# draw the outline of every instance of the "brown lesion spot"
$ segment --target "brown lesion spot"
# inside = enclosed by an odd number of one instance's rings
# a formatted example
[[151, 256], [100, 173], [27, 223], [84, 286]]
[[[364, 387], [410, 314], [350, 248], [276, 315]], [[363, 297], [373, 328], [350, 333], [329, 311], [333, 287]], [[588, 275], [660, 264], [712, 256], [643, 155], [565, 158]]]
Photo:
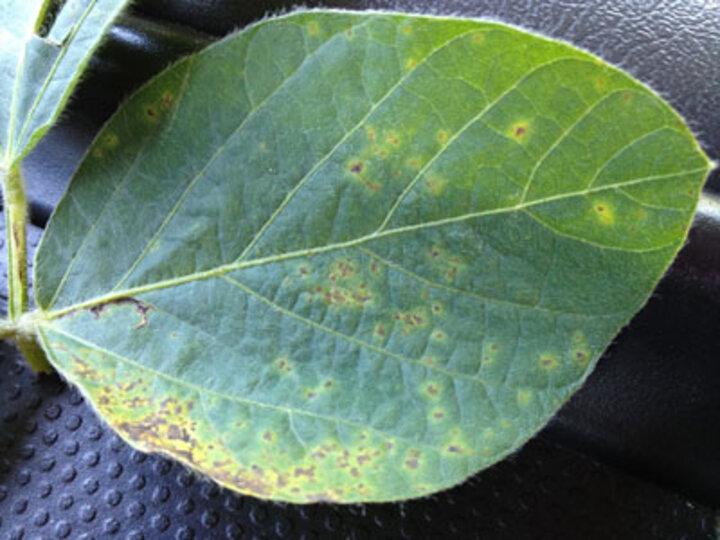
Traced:
[[393, 131], [389, 131], [386, 135], [386, 142], [391, 145], [394, 146], [399, 146], [400, 142], [400, 139], [398, 135]]
[[436, 330], [432, 335], [433, 339], [437, 341], [443, 341], [447, 338], [447, 334], [444, 331], [440, 330]]
[[412, 450], [408, 453], [408, 457], [405, 462], [406, 467], [413, 470], [417, 469], [419, 465], [420, 453], [418, 450]]
[[403, 335], [407, 335], [414, 330], [427, 326], [428, 318], [423, 309], [417, 309], [419, 310], [404, 312], [398, 312], [394, 314], [394, 320], [400, 325]]
[[149, 313], [153, 310], [152, 306], [133, 297], [124, 297], [100, 303], [88, 308], [89, 312], [93, 315], [95, 319], [100, 319], [105, 311], [111, 306], [127, 304], [134, 306], [135, 310], [140, 315], [140, 322], [133, 328], [138, 329], [146, 327], [149, 323]]
[[589, 361], [589, 356], [586, 352], [582, 351], [576, 351], [575, 356], [576, 362], [582, 366], [583, 366], [587, 365]]
[[528, 123], [524, 122], [520, 122], [512, 126], [510, 131], [513, 138], [517, 140], [521, 140], [527, 135], [529, 131], [529, 127]]
[[306, 468], [299, 467], [295, 468], [294, 472], [294, 476], [297, 478], [304, 476], [312, 479], [315, 475], [315, 466], [313, 466]]
[[435, 398], [439, 396], [441, 392], [439, 385], [435, 383], [431, 383], [426, 385], [425, 390], [428, 396]]

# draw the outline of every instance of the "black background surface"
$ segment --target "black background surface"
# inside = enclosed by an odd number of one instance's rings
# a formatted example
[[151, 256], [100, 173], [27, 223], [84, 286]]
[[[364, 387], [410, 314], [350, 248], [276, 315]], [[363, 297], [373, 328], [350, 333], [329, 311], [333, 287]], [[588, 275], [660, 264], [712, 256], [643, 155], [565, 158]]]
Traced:
[[[0, 348], [0, 538], [362, 538], [715, 538], [714, 507], [720, 503], [720, 221], [707, 211], [696, 220], [689, 241], [647, 305], [614, 342], [589, 380], [540, 435], [514, 456], [459, 487], [429, 499], [402, 504], [304, 507], [272, 504], [230, 494], [163, 459], [137, 453], [121, 442], [57, 376], [34, 377], [9, 347]], [[618, 65], [661, 93], [687, 120], [712, 158], [720, 158], [720, 6], [708, 0], [514, 1], [356, 1], [324, 2], [332, 7], [387, 9], [495, 18], [572, 42]], [[243, 2], [235, 0], [149, 0], [139, 3], [115, 27], [60, 122], [26, 161], [25, 170], [32, 207], [31, 241], [36, 242], [71, 173], [96, 131], [129, 92], [180, 55], [289, 4], [281, 1]], [[716, 172], [707, 189], [720, 190], [720, 178]]]

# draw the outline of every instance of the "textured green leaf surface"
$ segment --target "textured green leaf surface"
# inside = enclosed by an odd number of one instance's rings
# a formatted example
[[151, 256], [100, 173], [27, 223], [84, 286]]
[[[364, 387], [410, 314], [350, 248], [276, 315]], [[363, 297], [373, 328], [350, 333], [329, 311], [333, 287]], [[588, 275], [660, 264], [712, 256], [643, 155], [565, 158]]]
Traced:
[[3, 167], [8, 170], [26, 154], [58, 116], [94, 51], [111, 22], [128, 0], [69, 0], [58, 10], [50, 24], [45, 24], [53, 0], [0, 0], [0, 99], [0, 146]]
[[563, 44], [488, 22], [382, 14], [303, 12], [257, 24], [172, 67], [136, 94], [100, 133], [52, 221], [36, 260], [36, 298], [43, 311], [37, 330], [53, 364], [82, 390], [113, 427], [139, 448], [170, 454], [230, 487], [256, 496], [293, 501], [381, 501], [419, 496], [450, 486], [507, 455], [537, 431], [582, 382], [605, 347], [645, 300], [683, 242], [709, 163], [678, 116], [652, 92], [594, 57]]

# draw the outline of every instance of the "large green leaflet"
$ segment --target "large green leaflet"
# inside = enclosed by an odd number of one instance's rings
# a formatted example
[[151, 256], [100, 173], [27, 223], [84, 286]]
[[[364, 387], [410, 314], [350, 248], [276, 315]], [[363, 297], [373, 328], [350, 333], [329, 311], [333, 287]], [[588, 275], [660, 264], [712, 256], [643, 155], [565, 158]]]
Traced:
[[109, 423], [138, 448], [170, 454], [231, 488], [261, 497], [292, 501], [382, 501], [419, 496], [453, 485], [510, 453], [536, 432], [583, 381], [610, 340], [643, 303], [684, 240], [709, 163], [680, 118], [650, 90], [583, 51], [495, 23], [393, 14], [309, 11], [263, 21], [166, 70], [129, 100], [99, 134], [51, 222], [36, 259], [37, 331], [52, 363], [84, 392]]
[[[71, 0], [64, 2], [49, 0], [0, 0], [0, 122], [0, 150], [2, 154], [2, 168], [8, 170], [25, 155], [55, 121], [108, 27], [129, 0]], [[61, 4], [51, 23], [47, 21], [54, 4]]]

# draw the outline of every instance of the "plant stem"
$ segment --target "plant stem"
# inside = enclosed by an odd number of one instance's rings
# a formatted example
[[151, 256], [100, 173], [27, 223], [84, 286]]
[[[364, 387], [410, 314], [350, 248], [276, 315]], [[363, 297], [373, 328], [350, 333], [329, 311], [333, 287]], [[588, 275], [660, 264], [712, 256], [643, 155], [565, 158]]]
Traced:
[[21, 170], [19, 164], [7, 171], [2, 171], [2, 182], [4, 206], [6, 225], [6, 244], [8, 275], [8, 314], [11, 322], [16, 322], [27, 309], [28, 300], [27, 285], [27, 253], [26, 234], [27, 204]]
[[26, 227], [28, 211], [23, 179], [19, 163], [8, 170], [0, 169], [6, 225], [6, 243], [8, 278], [8, 308], [9, 324], [3, 321], [0, 327], [0, 336], [14, 338], [26, 360], [35, 372], [48, 372], [52, 371], [34, 335], [20, 330], [19, 319], [28, 310], [27, 245]]

